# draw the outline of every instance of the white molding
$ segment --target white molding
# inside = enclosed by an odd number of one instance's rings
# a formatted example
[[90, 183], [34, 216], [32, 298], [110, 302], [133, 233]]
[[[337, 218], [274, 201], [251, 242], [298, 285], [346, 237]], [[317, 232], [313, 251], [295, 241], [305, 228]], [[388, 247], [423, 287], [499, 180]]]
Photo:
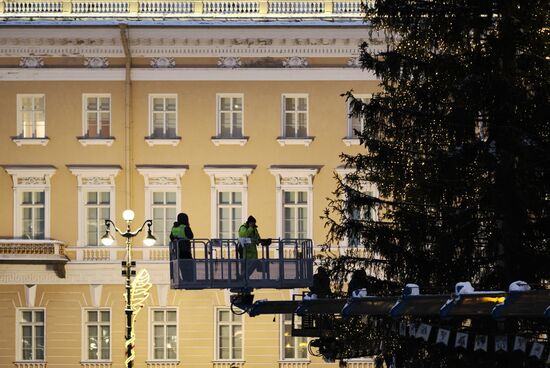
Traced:
[[35, 284], [29, 284], [25, 285], [25, 306], [29, 308], [34, 308], [35, 306], [37, 285]]
[[156, 285], [157, 290], [158, 304], [161, 307], [166, 307], [167, 305], [168, 296], [168, 292], [170, 288], [169, 285], [163, 284], [160, 284]]
[[[45, 368], [47, 360], [47, 310], [43, 307], [16, 307], [15, 310], [16, 317], [15, 320], [15, 333], [16, 339], [15, 346], [16, 350], [15, 355], [16, 360], [14, 363], [17, 367], [22, 368], [37, 368], [35, 367]], [[22, 345], [21, 327], [20, 322], [22, 319], [20, 314], [24, 311], [43, 311], [43, 321], [42, 325], [44, 328], [43, 342], [44, 344], [44, 358], [40, 360], [23, 360], [21, 355], [22, 351]]]
[[88, 146], [102, 145], [110, 147], [114, 143], [115, 139], [113, 138], [77, 138], [80, 144], [85, 147]]
[[349, 146], [360, 145], [360, 139], [356, 138], [343, 138], [342, 140], [345, 145], [349, 147]]
[[216, 146], [225, 145], [235, 145], [244, 146], [247, 142], [249, 138], [250, 137], [236, 138], [224, 138], [212, 137], [211, 139], [212, 143]]
[[293, 145], [303, 145], [307, 147], [312, 143], [314, 139], [313, 137], [301, 138], [287, 138], [280, 137], [276, 139], [280, 146]]
[[[78, 248], [86, 246], [86, 222], [85, 205], [84, 205], [86, 193], [90, 191], [108, 191], [110, 195], [110, 201], [109, 206], [110, 216], [114, 218], [116, 199], [116, 187], [115, 178], [121, 170], [118, 166], [75, 166], [68, 165], [68, 169], [77, 177], [78, 232], [77, 243]], [[83, 253], [76, 253], [81, 255]]]
[[173, 138], [152, 138], [146, 137], [145, 140], [146, 142], [150, 147], [158, 145], [170, 145], [175, 147], [176, 146], [180, 143], [181, 139], [181, 137]]
[[50, 238], [51, 210], [51, 185], [50, 180], [52, 175], [56, 172], [56, 168], [49, 166], [23, 167], [4, 167], [7, 173], [12, 176], [13, 186], [13, 233], [14, 237], [22, 237], [21, 209], [20, 202], [22, 192], [27, 191], [44, 191], [44, 236], [46, 239]]
[[308, 221], [307, 238], [312, 238], [313, 232], [313, 177], [319, 172], [319, 168], [315, 167], [270, 167], [269, 171], [275, 176], [276, 180], [276, 237], [281, 238], [283, 234], [283, 193], [285, 190], [290, 191], [306, 191], [307, 195]]
[[[238, 68], [234, 69], [226, 68], [164, 68], [160, 69], [142, 68], [133, 68], [131, 72], [131, 79], [137, 81], [278, 81], [377, 81], [378, 79], [372, 71], [363, 71], [357, 68], [341, 67], [314, 67], [310, 68]], [[38, 69], [0, 68], [0, 81], [125, 81], [125, 70], [121, 68], [117, 69], [113, 68], [109, 69], [101, 68], [96, 69], [82, 68], [44, 68]]]
[[242, 192], [242, 200], [241, 223], [248, 217], [248, 178], [255, 168], [248, 166], [237, 167], [209, 166], [202, 168], [206, 174], [209, 175], [211, 182], [211, 198], [210, 202], [211, 238], [217, 238], [218, 230], [218, 193], [221, 191], [227, 191]]
[[100, 306], [103, 285], [101, 284], [91, 284], [89, 285], [90, 291], [90, 297], [91, 295], [90, 304], [91, 306], [96, 308]]
[[40, 138], [17, 138], [15, 137], [11, 140], [19, 147], [26, 145], [37, 145], [46, 146], [48, 143], [50, 139], [48, 137]]

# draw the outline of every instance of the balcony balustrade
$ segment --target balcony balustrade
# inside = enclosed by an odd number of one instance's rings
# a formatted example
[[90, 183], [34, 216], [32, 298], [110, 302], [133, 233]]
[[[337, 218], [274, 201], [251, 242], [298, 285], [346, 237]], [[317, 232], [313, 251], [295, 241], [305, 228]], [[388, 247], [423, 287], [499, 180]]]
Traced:
[[203, 1], [189, 0], [0, 0], [0, 18], [9, 18], [13, 19], [30, 17], [47, 19], [56, 18], [61, 19], [75, 17], [80, 19], [88, 17], [97, 18], [119, 17], [126, 18], [183, 18], [199, 18], [203, 19], [212, 18], [274, 18], [278, 19], [302, 17], [313, 18], [360, 18], [363, 13], [363, 4], [373, 6], [374, 0], [236, 0], [207, 0]]
[[0, 239], [0, 261], [56, 261], [67, 262], [68, 260], [65, 254], [65, 246], [62, 242], [54, 240], [40, 240], [18, 239]]

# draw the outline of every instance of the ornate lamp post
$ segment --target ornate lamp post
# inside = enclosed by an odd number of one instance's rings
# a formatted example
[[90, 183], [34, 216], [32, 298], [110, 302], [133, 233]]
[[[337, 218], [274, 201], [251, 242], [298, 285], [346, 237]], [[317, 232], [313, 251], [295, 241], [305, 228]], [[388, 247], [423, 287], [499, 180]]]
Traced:
[[[132, 368], [135, 355], [133, 350], [135, 337], [133, 330], [133, 326], [137, 313], [142, 306], [148, 295], [148, 291], [151, 286], [148, 272], [143, 269], [137, 276], [134, 269], [136, 264], [132, 259], [132, 246], [131, 239], [139, 234], [147, 224], [148, 228], [147, 235], [144, 241], [144, 246], [153, 246], [156, 240], [151, 231], [152, 220], [147, 220], [137, 229], [132, 232], [130, 227], [135, 215], [132, 210], [128, 209], [122, 213], [123, 218], [126, 222], [126, 230], [122, 231], [116, 227], [115, 223], [109, 219], [105, 220], [106, 232], [101, 239], [102, 245], [109, 246], [114, 243], [114, 238], [110, 232], [110, 226], [112, 225], [117, 233], [126, 239], [126, 260], [122, 262], [122, 273], [126, 278], [126, 291], [125, 295], [126, 303], [125, 311], [126, 315], [126, 359], [125, 364], [127, 368]], [[131, 280], [132, 276], [136, 277], [134, 281]]]

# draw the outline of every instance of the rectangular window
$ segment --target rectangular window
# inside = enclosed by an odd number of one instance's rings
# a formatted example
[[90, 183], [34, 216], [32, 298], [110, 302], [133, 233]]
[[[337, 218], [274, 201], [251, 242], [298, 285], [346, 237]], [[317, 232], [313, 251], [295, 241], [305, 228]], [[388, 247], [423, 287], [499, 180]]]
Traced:
[[17, 95], [18, 101], [18, 136], [24, 138], [45, 138], [45, 95]]
[[[291, 335], [292, 331], [292, 314], [284, 314], [282, 320], [282, 341], [281, 341], [283, 348], [283, 359], [296, 360], [303, 360], [308, 358], [307, 354], [307, 350], [308, 342], [306, 337], [294, 337]], [[295, 316], [296, 319], [295, 324], [297, 328], [301, 328], [301, 320], [299, 316]]]
[[307, 95], [303, 95], [299, 96], [283, 96], [283, 136], [286, 138], [304, 138], [308, 136], [308, 99]]
[[302, 239], [307, 238], [308, 232], [308, 195], [307, 191], [283, 191], [283, 238], [295, 238]]
[[85, 324], [85, 330], [86, 358], [88, 360], [110, 360], [111, 358], [110, 350], [111, 332], [111, 325], [110, 310], [99, 309], [101, 310], [86, 310], [85, 315], [86, 319]]
[[178, 327], [177, 318], [177, 313], [176, 309], [152, 309], [151, 328], [152, 337], [150, 340], [152, 344], [152, 360], [177, 360], [177, 346], [178, 340], [177, 331]]
[[44, 344], [45, 340], [45, 314], [44, 310], [29, 309], [19, 310], [19, 321], [18, 319], [20, 338], [19, 342], [20, 350], [20, 356], [21, 360], [35, 360], [37, 361], [45, 359], [45, 348]]
[[238, 230], [242, 220], [243, 203], [242, 202], [242, 192], [228, 191], [220, 191], [218, 194], [218, 238], [225, 239], [233, 239], [238, 238]]
[[221, 360], [239, 360], [243, 359], [243, 333], [242, 316], [234, 314], [228, 309], [218, 309], [216, 312], [216, 338], [217, 344], [216, 359]]
[[151, 138], [158, 138], [162, 139], [175, 138], [177, 137], [177, 97], [174, 95], [150, 95], [150, 134]]
[[[351, 111], [351, 105], [348, 105], [348, 138], [359, 138], [357, 131], [362, 132], [365, 122], [365, 117], [362, 115], [358, 116], [354, 116], [350, 115]], [[368, 104], [370, 100], [370, 95], [368, 96], [355, 96], [356, 99], [366, 104]]]
[[45, 235], [45, 191], [23, 191], [21, 199], [22, 229], [22, 234], [23, 238], [34, 239], [44, 239]]
[[172, 226], [177, 217], [176, 202], [176, 191], [154, 191], [151, 196], [152, 200], [151, 207], [152, 211], [153, 223], [152, 229], [157, 241], [157, 245], [166, 245], [170, 242], [169, 235]]
[[107, 138], [111, 136], [111, 99], [109, 95], [84, 95], [83, 99], [84, 109], [84, 136], [87, 138]]
[[218, 137], [223, 138], [243, 138], [243, 99], [242, 95], [218, 95]]
[[85, 201], [86, 227], [86, 244], [96, 246], [100, 244], [101, 237], [104, 235], [105, 227], [105, 220], [110, 218], [111, 195], [109, 191], [91, 191], [86, 192]]
[[[353, 205], [349, 206], [350, 216], [351, 219], [360, 221], [375, 220], [377, 219], [377, 213], [376, 208], [367, 206], [360, 206]], [[362, 238], [360, 234], [356, 234], [348, 239], [348, 245], [354, 247], [360, 246], [362, 243]], [[364, 193], [369, 196], [374, 196], [374, 193], [370, 191]]]

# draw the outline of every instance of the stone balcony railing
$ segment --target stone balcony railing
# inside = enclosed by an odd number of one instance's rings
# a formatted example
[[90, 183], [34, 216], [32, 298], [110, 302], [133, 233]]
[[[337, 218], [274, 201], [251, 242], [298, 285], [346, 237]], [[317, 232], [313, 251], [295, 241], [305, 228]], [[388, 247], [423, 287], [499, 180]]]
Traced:
[[65, 246], [62, 242], [54, 240], [40, 240], [18, 239], [0, 239], [0, 260], [32, 260], [36, 261], [45, 260], [56, 260], [67, 261], [67, 257], [65, 255]]
[[176, 19], [241, 18], [249, 19], [268, 18], [281, 19], [290, 18], [360, 18], [363, 12], [362, 4], [366, 2], [369, 6], [373, 6], [374, 0], [230, 0], [206, 0], [202, 1], [190, 0], [0, 0], [0, 18], [9, 18], [14, 19], [31, 17], [35, 19], [106, 18], [110, 17], [136, 19]]

